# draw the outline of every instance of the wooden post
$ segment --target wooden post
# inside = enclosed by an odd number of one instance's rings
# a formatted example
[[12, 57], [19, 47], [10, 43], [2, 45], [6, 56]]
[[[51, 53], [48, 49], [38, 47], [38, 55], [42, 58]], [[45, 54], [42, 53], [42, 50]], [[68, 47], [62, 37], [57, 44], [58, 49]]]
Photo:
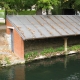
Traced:
[[64, 38], [64, 51], [67, 52], [67, 39], [69, 38]]

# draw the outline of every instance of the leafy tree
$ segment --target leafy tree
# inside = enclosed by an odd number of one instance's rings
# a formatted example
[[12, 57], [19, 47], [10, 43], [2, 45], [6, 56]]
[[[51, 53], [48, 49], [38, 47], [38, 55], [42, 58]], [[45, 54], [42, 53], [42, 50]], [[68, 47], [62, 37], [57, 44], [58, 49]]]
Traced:
[[80, 0], [61, 0], [62, 2], [62, 8], [67, 8], [68, 9], [73, 8], [71, 9], [79, 10], [80, 12]]
[[26, 10], [27, 9], [31, 9], [31, 5], [32, 7], [35, 3], [36, 5], [37, 0], [25, 0], [24, 10], [25, 9]]
[[17, 11], [15, 12], [18, 12], [24, 9], [24, 10], [31, 9], [31, 6], [36, 4], [36, 8], [37, 12], [41, 13], [39, 11], [39, 10], [46, 9], [47, 14], [48, 14], [48, 10], [52, 8], [53, 6], [53, 8], [56, 12], [57, 14], [59, 10], [59, 9], [63, 9], [67, 8], [68, 9], [73, 8], [71, 9], [79, 10], [80, 12], [80, 0], [0, 0], [0, 6], [5, 8], [6, 10], [13, 9]]
[[43, 9], [41, 8], [46, 9], [47, 14], [48, 14], [48, 10], [51, 9], [55, 4], [57, 6], [59, 2], [59, 0], [38, 0], [36, 6], [37, 4], [37, 9]]
[[74, 5], [74, 7], [75, 9], [80, 11], [80, 0], [75, 0]]

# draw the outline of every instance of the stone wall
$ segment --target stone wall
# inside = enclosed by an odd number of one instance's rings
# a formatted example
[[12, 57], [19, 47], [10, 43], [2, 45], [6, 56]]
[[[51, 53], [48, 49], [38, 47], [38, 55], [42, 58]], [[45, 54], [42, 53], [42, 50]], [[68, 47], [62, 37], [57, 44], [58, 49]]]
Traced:
[[32, 51], [30, 52], [35, 51], [39, 51], [39, 52], [46, 48], [52, 48], [50, 47], [54, 48], [58, 47], [63, 46], [63, 39], [61, 38], [46, 38], [48, 39], [44, 39], [32, 40], [26, 41], [24, 42], [25, 48], [24, 46], [25, 50], [25, 53], [29, 52]]
[[80, 36], [72, 36], [68, 37], [68, 46], [72, 46], [77, 44], [78, 46], [80, 43]]
[[[41, 52], [43, 49], [48, 48], [52, 48], [50, 47], [55, 48], [64, 46], [64, 38], [62, 37], [58, 37], [60, 38], [53, 38], [41, 39], [33, 40], [29, 40], [24, 42], [25, 53], [35, 51]], [[70, 37], [66, 37], [68, 38], [68, 46], [72, 46], [78, 44], [80, 44], [80, 36], [74, 36]]]
[[0, 27], [0, 51], [7, 49], [6, 50], [8, 49], [8, 43], [6, 37], [6, 30], [5, 29], [1, 29]]

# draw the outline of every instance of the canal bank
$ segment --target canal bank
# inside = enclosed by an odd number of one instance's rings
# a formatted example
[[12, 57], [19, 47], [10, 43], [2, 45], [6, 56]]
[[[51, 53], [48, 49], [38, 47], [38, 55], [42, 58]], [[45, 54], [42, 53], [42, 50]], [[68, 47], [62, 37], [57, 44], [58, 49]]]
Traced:
[[[54, 53], [54, 49], [50, 48], [44, 49], [42, 50], [42, 49], [42, 45], [44, 48], [44, 46], [48, 47], [49, 45], [49, 47], [52, 46], [51, 43], [54, 44], [52, 43], [53, 39], [52, 41], [50, 40], [51, 41], [46, 41], [45, 42], [46, 45], [43, 44], [42, 42], [43, 42], [45, 41], [43, 41], [42, 40], [40, 44], [40, 40], [39, 42], [34, 43], [36, 42], [31, 43], [33, 42], [29, 43], [28, 41], [28, 46], [30, 44], [31, 46], [32, 44], [32, 46], [28, 47], [30, 46], [27, 47], [27, 50], [28, 48], [27, 55], [25, 53], [25, 60], [22, 60], [17, 57], [13, 52], [9, 50], [8, 46], [9, 46], [7, 42], [6, 35], [5, 31], [6, 32], [5, 28], [7, 27], [3, 26], [5, 27], [0, 27], [0, 62], [1, 66], [9, 66], [18, 64], [22, 64], [26, 62], [25, 61], [28, 63], [29, 62], [33, 62], [31, 61], [38, 60], [48, 58], [60, 56], [62, 56], [66, 55], [80, 52], [78, 49], [79, 49], [79, 45], [77, 48], [76, 46], [76, 51], [75, 48], [73, 48], [75, 51], [69, 51], [65, 52], [64, 49], [64, 47], [61, 47], [57, 48], [57, 46], [55, 51]], [[39, 52], [33, 51], [34, 52], [29, 52], [28, 54], [28, 51], [32, 51], [33, 50], [33, 49], [34, 48], [34, 50], [38, 50]], [[36, 49], [36, 47], [38, 43], [38, 47]], [[40, 55], [40, 53], [41, 49], [42, 51], [41, 53]], [[58, 45], [56, 44], [55, 44], [56, 46]], [[33, 47], [33, 44], [35, 46]], [[49, 44], [50, 42], [50, 45]]]
[[63, 38], [64, 37], [52, 38], [42, 39], [36, 40], [26, 41], [25, 46], [25, 58], [27, 61], [31, 61], [35, 59], [35, 60], [38, 59], [50, 58], [56, 56], [70, 55], [76, 53], [80, 53], [80, 36], [69, 36], [71, 37], [66, 37], [68, 38], [67, 45], [67, 51], [64, 49], [66, 49], [65, 46], [65, 42]]
[[75, 55], [71, 55], [64, 57], [58, 57], [46, 59], [34, 61], [30, 63], [26, 63], [21, 65], [12, 65], [14, 66], [0, 68], [0, 79], [3, 80], [80, 80], [80, 54], [73, 54]]
[[25, 63], [25, 61], [20, 59], [10, 50], [9, 51], [9, 46], [7, 41], [6, 32], [6, 26], [4, 25], [0, 25], [0, 67], [5, 66], [11, 66], [12, 65]]
[[[27, 43], [27, 47], [26, 45], [27, 50], [25, 49], [26, 54], [25, 55], [25, 60], [22, 60], [17, 57], [13, 52], [8, 49], [8, 45], [9, 46], [7, 42], [6, 35], [6, 29], [5, 31], [6, 27], [5, 25], [3, 26], [1, 26], [0, 29], [0, 43], [1, 41], [0, 46], [0, 62], [2, 66], [9, 66], [17, 64], [22, 64], [26, 62], [24, 61], [28, 62], [32, 62], [31, 61], [43, 59], [48, 58], [54, 57], [67, 55], [76, 53], [80, 53], [79, 49], [80, 50], [79, 40], [80, 42], [79, 36], [75, 37], [77, 38], [73, 37], [75, 38], [72, 37], [68, 44], [70, 44], [70, 45], [67, 52], [64, 51], [63, 43], [63, 39], [61, 38], [48, 39], [40, 40], [35, 41], [37, 40], [28, 41]], [[78, 45], [75, 45], [76, 44]], [[54, 48], [56, 49], [53, 49]], [[32, 52], [29, 52], [30, 51]]]

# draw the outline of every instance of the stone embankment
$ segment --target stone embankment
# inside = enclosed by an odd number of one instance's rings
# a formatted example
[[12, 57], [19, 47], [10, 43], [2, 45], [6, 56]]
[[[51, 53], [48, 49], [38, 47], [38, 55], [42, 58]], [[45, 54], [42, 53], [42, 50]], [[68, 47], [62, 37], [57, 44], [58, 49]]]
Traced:
[[8, 45], [7, 39], [6, 36], [6, 26], [4, 25], [2, 26], [0, 26], [0, 62], [1, 66], [7, 66], [17, 64], [23, 63], [26, 62], [21, 60], [16, 56], [15, 55], [15, 54], [9, 50]]

